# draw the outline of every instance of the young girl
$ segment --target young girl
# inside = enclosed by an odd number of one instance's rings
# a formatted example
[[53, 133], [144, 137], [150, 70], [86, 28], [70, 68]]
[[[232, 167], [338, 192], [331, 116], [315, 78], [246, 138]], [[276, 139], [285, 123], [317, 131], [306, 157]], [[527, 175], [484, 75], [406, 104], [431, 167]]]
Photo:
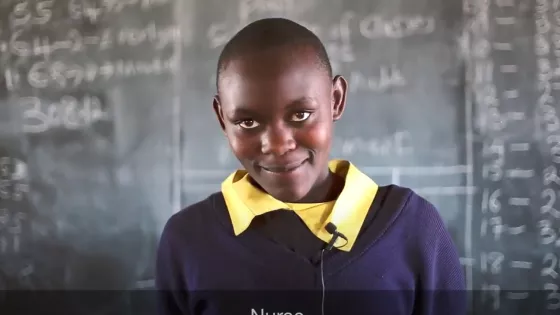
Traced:
[[436, 208], [409, 189], [393, 185], [379, 186], [347, 160], [329, 160], [334, 123], [341, 118], [345, 107], [348, 82], [339, 75], [333, 76], [328, 56], [320, 40], [306, 28], [287, 19], [271, 18], [253, 22], [236, 34], [224, 48], [218, 62], [217, 93], [212, 103], [218, 122], [243, 169], [235, 171], [222, 182], [221, 190], [173, 215], [165, 226], [158, 249], [156, 282], [161, 315], [201, 314], [462, 314], [466, 312], [464, 278], [457, 251]]

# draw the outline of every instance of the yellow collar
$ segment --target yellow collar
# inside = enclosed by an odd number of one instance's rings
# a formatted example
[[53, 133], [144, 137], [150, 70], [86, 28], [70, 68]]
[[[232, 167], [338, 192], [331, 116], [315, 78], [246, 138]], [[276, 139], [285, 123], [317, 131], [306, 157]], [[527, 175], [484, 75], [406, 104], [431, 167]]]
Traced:
[[[335, 201], [324, 203], [328, 216], [323, 215], [315, 216], [314, 223], [304, 219], [311, 232], [328, 244], [332, 237], [324, 228], [327, 223], [331, 222], [336, 225], [338, 231], [348, 238], [347, 243], [339, 238], [335, 244], [340, 250], [349, 251], [355, 242], [364, 220], [378, 189], [378, 185], [349, 162], [344, 160], [333, 160], [329, 162], [329, 167], [332, 172], [345, 178], [345, 184], [343, 190]], [[248, 173], [244, 170], [237, 170], [223, 181], [221, 187], [232, 223], [235, 235], [239, 235], [248, 228], [254, 217], [278, 209], [294, 209], [298, 215], [302, 216], [298, 211], [301, 204], [287, 204], [256, 188], [248, 180]], [[322, 204], [302, 204], [308, 209]]]

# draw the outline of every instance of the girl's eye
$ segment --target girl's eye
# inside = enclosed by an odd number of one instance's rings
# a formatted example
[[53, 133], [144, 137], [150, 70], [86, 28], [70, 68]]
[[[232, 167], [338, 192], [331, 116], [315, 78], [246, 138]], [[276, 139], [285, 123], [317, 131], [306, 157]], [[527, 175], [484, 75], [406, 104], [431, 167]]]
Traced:
[[260, 125], [255, 121], [251, 119], [247, 119], [249, 120], [244, 120], [238, 123], [238, 125], [245, 129], [250, 129], [255, 128]]
[[294, 121], [304, 121], [309, 118], [309, 117], [311, 113], [307, 112], [298, 112], [293, 115]]

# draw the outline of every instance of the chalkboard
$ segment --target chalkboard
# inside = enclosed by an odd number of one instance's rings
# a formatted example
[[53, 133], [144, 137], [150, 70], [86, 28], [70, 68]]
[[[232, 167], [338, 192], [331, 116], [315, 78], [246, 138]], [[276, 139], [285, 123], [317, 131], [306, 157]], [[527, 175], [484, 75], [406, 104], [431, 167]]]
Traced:
[[[560, 84], [560, 2], [555, 0], [231, 0], [105, 0], [13, 0], [0, 3], [0, 181], [0, 289], [67, 290], [99, 289], [126, 292], [153, 288], [153, 266], [155, 249], [161, 228], [171, 214], [219, 189], [220, 182], [238, 166], [211, 110], [217, 56], [228, 39], [247, 23], [265, 17], [287, 17], [308, 26], [324, 41], [335, 71], [347, 77], [351, 89], [344, 118], [336, 124], [332, 158], [349, 159], [381, 185], [392, 183], [410, 187], [437, 206], [459, 250], [466, 277], [472, 314], [553, 314], [560, 310], [560, 195], [560, 122], [557, 113]], [[151, 313], [152, 308], [136, 308], [128, 296], [115, 295], [102, 307], [70, 302], [76, 314]]]
[[[15, 307], [2, 314], [17, 314], [16, 305], [23, 314], [119, 314], [138, 313], [132, 301], [140, 302], [133, 291], [153, 287], [155, 252], [158, 239], [166, 219], [179, 207], [176, 177], [179, 133], [177, 85], [181, 64], [181, 31], [175, 15], [176, 2], [168, 0], [119, 1], [45, 0], [13, 0], [0, 3], [0, 70], [1, 76], [0, 129], [0, 289], [7, 288], [0, 296], [0, 305]], [[36, 293], [33, 300], [28, 300], [30, 291]]]
[[[210, 97], [214, 92], [215, 61], [226, 41], [244, 25], [259, 18], [277, 16], [288, 17], [305, 25], [316, 32], [326, 45], [336, 71], [348, 78], [350, 87], [347, 109], [342, 120], [337, 122], [332, 157], [349, 159], [380, 184], [394, 183], [410, 187], [437, 206], [460, 252], [470, 294], [471, 313], [480, 314], [551, 314], [560, 311], [560, 265], [560, 207], [557, 203], [560, 178], [557, 171], [560, 160], [560, 122], [556, 113], [560, 54], [560, 2], [549, 0], [476, 0], [452, 1], [434, 0], [320, 1], [241, 1], [207, 1], [196, 2], [193, 45], [189, 46], [185, 80], [188, 84], [184, 104], [194, 104], [182, 108], [185, 135], [182, 150], [182, 204], [189, 204], [218, 189], [221, 181], [238, 163], [232, 155], [210, 109]], [[217, 125], [211, 138], [191, 136], [213, 124]]]

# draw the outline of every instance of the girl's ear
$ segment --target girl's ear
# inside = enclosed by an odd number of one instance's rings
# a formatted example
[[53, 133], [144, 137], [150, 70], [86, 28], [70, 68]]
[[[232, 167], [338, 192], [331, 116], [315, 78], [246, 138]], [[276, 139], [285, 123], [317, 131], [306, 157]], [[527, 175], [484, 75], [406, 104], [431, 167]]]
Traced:
[[341, 118], [345, 108], [346, 104], [346, 100], [348, 84], [345, 78], [340, 75], [336, 75], [333, 79], [332, 85], [332, 90], [331, 103], [332, 109], [333, 121], [337, 121]]
[[218, 95], [215, 95], [213, 99], [213, 108], [219, 123], [223, 132], [225, 133], [225, 125], [224, 121], [223, 114], [220, 102], [219, 97]]

